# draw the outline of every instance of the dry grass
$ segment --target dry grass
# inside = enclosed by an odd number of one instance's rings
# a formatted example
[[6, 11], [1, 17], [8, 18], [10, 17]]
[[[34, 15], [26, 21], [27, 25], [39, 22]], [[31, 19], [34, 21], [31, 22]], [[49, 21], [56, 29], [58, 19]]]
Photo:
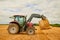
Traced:
[[54, 27], [51, 29], [45, 30], [41, 30], [40, 31], [39, 26], [35, 26], [37, 30], [36, 29], [36, 34], [34, 35], [28, 35], [25, 33], [21, 33], [13, 35], [8, 33], [7, 29], [8, 27], [8, 25], [0, 25], [0, 40], [60, 40], [60, 28], [56, 27], [58, 28]]

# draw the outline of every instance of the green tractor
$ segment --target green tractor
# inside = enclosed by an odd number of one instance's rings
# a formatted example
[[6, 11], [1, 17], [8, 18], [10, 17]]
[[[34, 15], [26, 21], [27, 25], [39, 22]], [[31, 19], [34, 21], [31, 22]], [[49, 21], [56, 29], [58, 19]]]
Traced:
[[27, 32], [25, 33], [32, 35], [30, 34], [35, 34], [35, 28], [31, 22], [31, 21], [33, 17], [38, 18], [42, 18], [42, 16], [38, 14], [32, 14], [28, 20], [26, 20], [26, 16], [22, 15], [14, 15], [13, 17], [9, 17], [15, 19], [13, 21], [9, 23], [8, 32], [11, 34], [16, 34], [20, 32]]

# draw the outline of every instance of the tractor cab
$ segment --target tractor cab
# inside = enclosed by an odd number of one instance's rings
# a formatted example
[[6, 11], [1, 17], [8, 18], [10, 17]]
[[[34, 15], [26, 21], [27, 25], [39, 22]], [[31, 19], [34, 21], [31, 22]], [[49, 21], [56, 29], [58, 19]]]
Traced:
[[26, 16], [20, 15], [15, 15], [11, 18], [14, 18], [14, 21], [18, 22], [21, 27], [25, 25], [26, 20]]

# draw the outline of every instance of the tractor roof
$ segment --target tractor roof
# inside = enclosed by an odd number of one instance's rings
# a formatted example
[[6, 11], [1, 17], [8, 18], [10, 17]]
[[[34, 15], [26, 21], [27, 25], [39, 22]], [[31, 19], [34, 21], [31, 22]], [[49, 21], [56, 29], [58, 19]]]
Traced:
[[18, 16], [23, 17], [27, 17], [23, 15], [14, 15], [14, 17]]

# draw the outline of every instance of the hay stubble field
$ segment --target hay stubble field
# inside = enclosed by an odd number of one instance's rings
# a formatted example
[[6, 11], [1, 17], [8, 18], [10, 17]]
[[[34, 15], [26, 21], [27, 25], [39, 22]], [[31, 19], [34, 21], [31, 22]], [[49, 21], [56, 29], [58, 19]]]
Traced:
[[8, 26], [9, 25], [0, 25], [0, 40], [60, 40], [60, 28], [58, 27], [52, 27], [52, 29], [42, 30], [40, 30], [39, 26], [35, 26], [36, 30], [37, 28], [35, 35], [28, 35], [24, 32], [25, 33], [14, 34], [16, 35], [9, 34], [7, 30]]

